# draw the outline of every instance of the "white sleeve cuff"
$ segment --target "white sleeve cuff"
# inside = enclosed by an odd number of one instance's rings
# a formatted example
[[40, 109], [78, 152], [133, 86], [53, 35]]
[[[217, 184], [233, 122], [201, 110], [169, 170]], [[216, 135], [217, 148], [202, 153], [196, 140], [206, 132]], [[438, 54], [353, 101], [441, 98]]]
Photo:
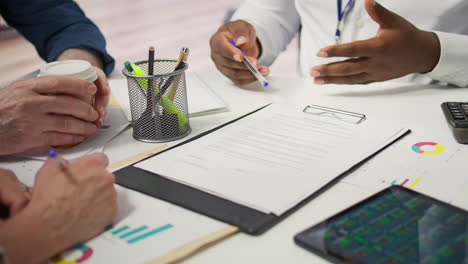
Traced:
[[441, 52], [439, 61], [435, 68], [428, 75], [433, 79], [462, 87], [468, 86], [468, 36], [464, 35], [441, 32], [434, 32], [439, 38], [441, 48]]

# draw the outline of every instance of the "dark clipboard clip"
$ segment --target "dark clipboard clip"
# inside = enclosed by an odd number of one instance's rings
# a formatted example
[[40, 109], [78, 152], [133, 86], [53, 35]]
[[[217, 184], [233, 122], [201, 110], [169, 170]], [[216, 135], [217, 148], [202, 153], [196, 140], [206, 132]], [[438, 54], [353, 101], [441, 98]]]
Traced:
[[366, 116], [363, 114], [346, 111], [322, 106], [314, 105], [309, 105], [304, 108], [303, 112], [309, 114], [310, 114], [329, 117], [334, 118], [338, 120], [355, 124], [359, 124], [365, 120]]

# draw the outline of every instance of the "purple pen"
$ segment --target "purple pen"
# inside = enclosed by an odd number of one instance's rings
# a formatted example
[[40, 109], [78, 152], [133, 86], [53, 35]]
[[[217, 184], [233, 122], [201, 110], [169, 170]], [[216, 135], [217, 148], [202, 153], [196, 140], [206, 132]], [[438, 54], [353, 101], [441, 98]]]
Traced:
[[244, 52], [242, 48], [241, 48], [231, 39], [229, 39], [229, 41], [233, 46], [237, 48], [242, 52], [244, 60], [243, 61], [246, 66], [252, 73], [262, 85], [262, 86], [266, 87], [270, 84], [268, 82], [248, 58], [246, 53]]

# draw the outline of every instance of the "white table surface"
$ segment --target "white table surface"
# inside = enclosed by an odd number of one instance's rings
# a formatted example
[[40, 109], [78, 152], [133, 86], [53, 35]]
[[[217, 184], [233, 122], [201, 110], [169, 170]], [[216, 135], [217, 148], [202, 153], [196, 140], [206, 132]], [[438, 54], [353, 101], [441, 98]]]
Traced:
[[[398, 122], [409, 128], [418, 127], [425, 127], [450, 133], [441, 109], [440, 104], [446, 101], [468, 101], [468, 89], [398, 83], [381, 83], [364, 86], [360, 85], [314, 85], [311, 79], [271, 77], [269, 88], [262, 88], [256, 84], [241, 88], [236, 86], [218, 73], [207, 73], [198, 75], [227, 102], [231, 111], [189, 119], [193, 132], [188, 136], [193, 136], [233, 119], [270, 102], [292, 103], [301, 105], [316, 104], [365, 114], [369, 118], [378, 118], [392, 122]], [[340, 182], [259, 237], [239, 233], [186, 259], [184, 263], [326, 263], [323, 259], [295, 245], [293, 238], [296, 233], [375, 193], [355, 186]], [[140, 142], [133, 139], [131, 127], [106, 145], [105, 152], [113, 162], [160, 145]], [[460, 193], [455, 204], [468, 209], [468, 196]], [[460, 164], [460, 169], [468, 168], [467, 164]], [[182, 140], [166, 143], [172, 146]]]

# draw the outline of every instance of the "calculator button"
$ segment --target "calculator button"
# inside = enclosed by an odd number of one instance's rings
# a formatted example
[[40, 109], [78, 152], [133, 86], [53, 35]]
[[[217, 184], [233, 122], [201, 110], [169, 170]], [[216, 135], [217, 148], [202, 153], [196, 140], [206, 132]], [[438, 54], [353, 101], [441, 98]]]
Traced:
[[447, 104], [449, 105], [447, 106], [458, 106], [458, 104], [456, 103], [451, 102]]

